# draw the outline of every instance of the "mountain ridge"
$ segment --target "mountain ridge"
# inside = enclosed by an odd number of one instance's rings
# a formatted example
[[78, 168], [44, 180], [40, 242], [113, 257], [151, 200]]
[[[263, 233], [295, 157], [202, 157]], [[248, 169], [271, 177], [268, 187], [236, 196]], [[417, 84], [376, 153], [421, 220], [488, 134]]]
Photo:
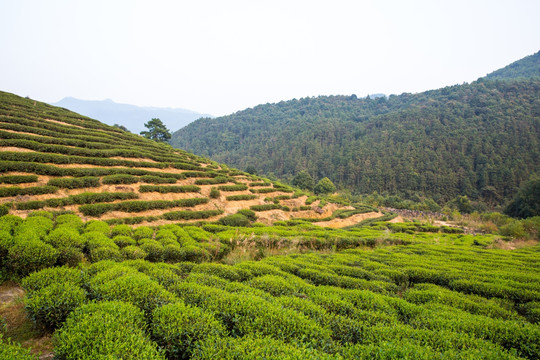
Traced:
[[109, 125], [119, 124], [125, 127], [130, 131], [137, 134], [146, 129], [143, 124], [154, 118], [160, 118], [169, 130], [175, 131], [187, 125], [191, 122], [202, 117], [209, 117], [210, 115], [200, 113], [190, 110], [180, 108], [140, 106], [130, 104], [116, 103], [112, 99], [98, 100], [83, 100], [72, 97], [65, 97], [59, 101], [51, 104], [51, 105], [65, 108], [86, 116], [97, 119]]

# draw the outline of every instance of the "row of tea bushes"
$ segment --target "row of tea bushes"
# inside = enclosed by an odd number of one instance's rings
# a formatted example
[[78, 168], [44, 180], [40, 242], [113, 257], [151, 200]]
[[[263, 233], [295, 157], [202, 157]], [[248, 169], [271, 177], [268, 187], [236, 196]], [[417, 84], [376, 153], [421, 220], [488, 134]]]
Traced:
[[[309, 254], [267, 258], [259, 262], [241, 262], [235, 265], [182, 262], [175, 265], [136, 260], [120, 262], [103, 261], [73, 269], [62, 267], [42, 270], [27, 277], [22, 283], [27, 293], [25, 303], [32, 319], [43, 326], [58, 329], [55, 334], [55, 356], [62, 359], [87, 358], [118, 354], [115, 347], [132, 346], [157, 358], [179, 359], [184, 358], [208, 359], [212, 357], [257, 358], [261, 356], [276, 359], [280, 357], [350, 359], [391, 358], [481, 358], [498, 359], [539, 358], [540, 326], [521, 315], [515, 304], [504, 299], [488, 299], [425, 283], [408, 288], [402, 297], [398, 296], [403, 290], [397, 287], [407, 275], [407, 270], [377, 261], [380, 256], [393, 256], [400, 260], [405, 249], [411, 248], [411, 255], [426, 247], [413, 245], [369, 251], [357, 250], [331, 254]], [[448, 254], [470, 257], [473, 263], [482, 254], [476, 265], [482, 270], [498, 257], [497, 252], [472, 248], [440, 245], [440, 255], [414, 259], [437, 269], [442, 265], [455, 266], [455, 261]], [[525, 280], [538, 274], [531, 271], [538, 259], [537, 251], [525, 251], [509, 257], [519, 259], [521, 264], [509, 264], [505, 271]], [[340, 281], [328, 286], [325, 274], [366, 280], [377, 285], [359, 289], [353, 283]], [[127, 312], [138, 319], [120, 324], [103, 312], [114, 310], [117, 314]], [[179, 229], [160, 229], [160, 239]], [[129, 331], [130, 337], [120, 336], [113, 329]], [[126, 348], [124, 359], [138, 358]], [[149, 231], [145, 229], [132, 237], [147, 236]], [[90, 315], [95, 313], [104, 318], [102, 323]], [[114, 337], [97, 335], [110, 332]], [[62, 296], [53, 295], [62, 289]], [[199, 230], [199, 236], [208, 236]]]

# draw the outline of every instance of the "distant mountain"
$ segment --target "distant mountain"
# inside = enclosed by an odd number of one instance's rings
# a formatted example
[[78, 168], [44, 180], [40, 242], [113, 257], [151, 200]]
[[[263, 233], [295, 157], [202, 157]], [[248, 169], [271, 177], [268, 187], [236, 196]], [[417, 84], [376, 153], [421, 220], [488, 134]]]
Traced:
[[540, 78], [540, 51], [535, 54], [528, 56], [509, 65], [501, 69], [495, 71], [487, 75], [486, 78], [490, 80], [500, 80], [519, 79], [536, 78]]
[[[355, 96], [322, 96], [262, 105], [227, 116], [211, 119], [200, 119], [174, 133], [171, 142], [173, 146], [229, 164], [241, 169], [253, 166], [259, 173], [272, 174], [288, 180], [302, 170], [306, 170], [315, 180], [328, 177], [341, 188], [356, 193], [384, 192], [412, 197], [425, 195], [443, 203], [462, 194], [492, 204], [501, 204], [509, 200], [521, 183], [540, 170], [540, 80], [534, 79], [497, 81], [482, 78], [471, 84], [457, 85], [416, 94], [405, 93], [398, 96], [359, 98]], [[535, 74], [535, 62], [525, 58], [520, 68], [519, 74]]]
[[172, 133], [199, 118], [210, 116], [185, 109], [173, 108], [145, 107], [141, 107], [133, 105], [116, 103], [110, 99], [98, 101], [88, 100], [82, 100], [70, 97], [66, 97], [58, 102], [50, 104], [52, 105], [62, 107], [81, 114], [101, 121], [109, 125], [119, 124], [124, 126], [130, 131], [137, 134], [148, 129], [144, 128], [144, 124], [153, 118], [159, 118], [167, 127]]

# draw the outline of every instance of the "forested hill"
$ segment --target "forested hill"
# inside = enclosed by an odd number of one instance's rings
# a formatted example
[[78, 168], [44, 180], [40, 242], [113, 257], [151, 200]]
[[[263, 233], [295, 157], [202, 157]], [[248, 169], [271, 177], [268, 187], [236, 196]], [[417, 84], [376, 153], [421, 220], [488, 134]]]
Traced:
[[486, 78], [492, 80], [505, 80], [512, 79], [535, 78], [540, 79], [540, 51], [535, 54], [528, 56], [513, 63], [501, 69], [495, 71], [487, 75]]
[[458, 85], [417, 94], [408, 94], [372, 99], [353, 96], [329, 96], [296, 100], [258, 106], [221, 118], [198, 120], [173, 134], [172, 145], [244, 169], [250, 166], [265, 174], [273, 173], [279, 177], [289, 178], [305, 168], [316, 180], [327, 176], [339, 186], [357, 193], [386, 192], [405, 195], [415, 193], [429, 196], [439, 201], [446, 201], [460, 195], [483, 199], [491, 203], [501, 203], [513, 195], [521, 182], [540, 170], [540, 80], [498, 81], [480, 79], [472, 84]]

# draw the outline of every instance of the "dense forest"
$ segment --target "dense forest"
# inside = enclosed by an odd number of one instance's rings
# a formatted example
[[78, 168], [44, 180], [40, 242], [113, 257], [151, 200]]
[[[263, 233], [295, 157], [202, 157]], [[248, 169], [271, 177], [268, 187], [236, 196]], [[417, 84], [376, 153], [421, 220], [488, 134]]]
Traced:
[[487, 75], [486, 78], [492, 80], [520, 79], [535, 78], [540, 78], [540, 51], [535, 54], [528, 56], [509, 65], [501, 69], [495, 71]]
[[406, 93], [373, 99], [350, 96], [328, 96], [287, 101], [257, 106], [225, 117], [199, 120], [173, 134], [172, 145], [244, 169], [251, 167], [262, 173], [289, 179], [302, 170], [306, 170], [315, 180], [328, 176], [339, 187], [349, 189], [354, 193], [386, 192], [408, 196], [416, 193], [431, 197], [437, 201], [447, 201], [461, 195], [482, 200], [491, 205], [502, 204], [514, 194], [521, 183], [539, 171], [540, 147], [540, 80], [505, 81], [480, 79], [474, 83], [452, 86], [417, 94]]

